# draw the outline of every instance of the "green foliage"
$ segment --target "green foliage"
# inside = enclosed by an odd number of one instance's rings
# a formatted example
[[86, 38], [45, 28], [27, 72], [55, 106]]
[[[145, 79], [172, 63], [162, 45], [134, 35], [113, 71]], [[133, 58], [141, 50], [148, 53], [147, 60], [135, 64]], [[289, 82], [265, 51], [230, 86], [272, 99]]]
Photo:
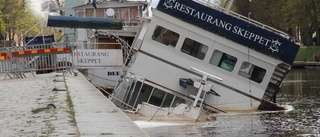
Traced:
[[114, 135], [114, 133], [108, 132], [106, 133], [101, 133], [101, 135]]
[[[36, 25], [41, 21], [44, 22], [44, 19], [40, 18], [37, 17], [32, 11], [29, 1], [25, 0], [0, 0], [0, 13], [1, 31], [6, 33], [7, 35], [7, 39], [12, 40], [13, 40], [15, 35], [22, 38], [28, 36], [34, 36], [40, 32], [40, 25]], [[25, 33], [27, 34], [23, 36], [24, 32]], [[19, 40], [23, 41], [23, 38]], [[32, 29], [32, 26], [36, 26], [34, 27]], [[28, 34], [26, 32], [29, 30]]]
[[254, 19], [267, 25], [283, 31], [287, 31], [288, 27], [281, 27], [283, 26], [282, 24], [286, 22], [284, 11], [284, 7], [286, 7], [286, 5], [287, 1], [285, 0], [251, 0], [251, 3], [249, 0], [243, 1], [236, 0], [234, 5], [235, 7], [235, 11], [244, 16], [248, 16], [250, 12], [250, 18]]
[[[4, 21], [2, 20], [2, 18], [0, 18], [0, 33], [2, 34], [4, 32], [4, 29], [5, 29], [5, 24]], [[0, 14], [1, 15], [1, 14]], [[0, 17], [1, 17], [1, 16]]]
[[77, 122], [75, 118], [75, 114], [74, 107], [70, 94], [68, 87], [66, 83], [66, 81], [65, 74], [63, 74], [64, 79], [65, 83], [65, 86], [67, 90], [67, 97], [66, 101], [68, 104], [69, 110], [67, 111], [70, 115], [71, 119], [69, 122], [74, 126], [77, 126]]
[[118, 111], [118, 109], [114, 109], [111, 111], [108, 112], [110, 113], [117, 113]]
[[295, 61], [314, 61], [314, 54], [319, 54], [320, 52], [320, 46], [310, 46], [308, 47], [300, 48], [297, 55], [295, 59]]
[[[301, 35], [301, 41], [306, 45], [312, 45], [311, 36], [314, 31], [317, 31], [320, 35], [320, 1], [318, 0], [251, 0], [251, 2], [248, 0], [235, 0], [233, 10], [242, 15], [247, 16], [251, 13], [250, 18], [258, 21], [275, 28], [283, 31], [287, 33], [295, 38], [299, 38]], [[318, 41], [320, 41], [319, 36], [318, 37]]]

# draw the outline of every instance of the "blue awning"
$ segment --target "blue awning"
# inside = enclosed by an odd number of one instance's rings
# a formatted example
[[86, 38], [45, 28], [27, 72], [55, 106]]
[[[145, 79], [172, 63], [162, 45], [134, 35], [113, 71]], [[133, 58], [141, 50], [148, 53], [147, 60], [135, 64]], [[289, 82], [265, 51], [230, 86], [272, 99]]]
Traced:
[[119, 20], [111, 18], [103, 18], [89, 17], [85, 17], [67, 16], [55, 16], [49, 15], [48, 18], [47, 26], [52, 27], [59, 27], [74, 28], [78, 28], [97, 29], [102, 29], [121, 30], [122, 28], [122, 20]]

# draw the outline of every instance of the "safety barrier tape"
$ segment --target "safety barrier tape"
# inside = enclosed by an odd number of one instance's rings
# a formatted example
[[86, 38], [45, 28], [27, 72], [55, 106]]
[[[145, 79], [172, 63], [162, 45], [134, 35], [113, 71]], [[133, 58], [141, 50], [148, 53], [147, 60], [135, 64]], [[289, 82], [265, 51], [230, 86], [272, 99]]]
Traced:
[[0, 61], [3, 60], [9, 59], [9, 57], [8, 53], [0, 53]]
[[[18, 51], [12, 52], [12, 55], [22, 55], [35, 54], [48, 53], [63, 52], [70, 52], [71, 48], [70, 47], [67, 47], [63, 48], [58, 48], [46, 49], [30, 50]], [[0, 61], [3, 60], [10, 59], [9, 54], [7, 53], [0, 53]]]

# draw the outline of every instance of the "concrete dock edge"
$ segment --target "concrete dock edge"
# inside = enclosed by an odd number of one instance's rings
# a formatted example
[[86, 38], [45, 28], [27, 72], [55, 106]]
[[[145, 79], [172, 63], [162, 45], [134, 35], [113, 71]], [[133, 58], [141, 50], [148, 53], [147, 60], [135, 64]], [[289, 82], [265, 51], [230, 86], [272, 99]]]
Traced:
[[147, 137], [148, 135], [139, 127], [123, 112], [118, 108], [97, 89], [80, 73], [78, 73], [78, 76], [68, 75], [66, 77], [66, 84], [67, 86], [74, 105], [75, 117], [80, 136], [102, 136], [106, 135], [110, 136], [133, 137]]

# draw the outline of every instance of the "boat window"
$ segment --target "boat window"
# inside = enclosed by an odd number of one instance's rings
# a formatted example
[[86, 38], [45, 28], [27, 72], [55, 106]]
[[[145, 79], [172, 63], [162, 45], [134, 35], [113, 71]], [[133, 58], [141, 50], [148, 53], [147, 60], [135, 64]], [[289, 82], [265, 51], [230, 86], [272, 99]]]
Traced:
[[208, 49], [208, 46], [202, 44], [198, 42], [188, 38], [186, 38], [182, 46], [181, 50], [182, 52], [197, 58], [202, 60], [204, 59]]
[[85, 14], [86, 16], [84, 17], [93, 17], [94, 15], [94, 10], [92, 9], [86, 9], [86, 13]]
[[106, 11], [105, 13], [104, 9], [96, 9], [96, 16], [95, 17], [101, 18], [105, 18]]
[[163, 100], [165, 96], [165, 92], [161, 90], [157, 89], [154, 89], [154, 91], [150, 99], [149, 103], [156, 106], [160, 106], [162, 102], [162, 100]]
[[171, 94], [167, 93], [165, 94], [167, 94], [166, 97], [166, 99], [165, 97], [163, 103], [161, 107], [164, 107], [162, 108], [166, 107], [170, 107], [171, 104], [173, 100], [174, 96]]
[[170, 46], [175, 47], [179, 38], [179, 34], [176, 33], [172, 31], [167, 29], [160, 26], [157, 26], [152, 36], [152, 39], [168, 46]]
[[81, 17], [85, 17], [85, 12], [77, 11], [76, 14], [76, 16]]
[[213, 53], [213, 54], [210, 60], [210, 64], [212, 64], [230, 72], [233, 71], [235, 65], [237, 61], [237, 58], [233, 56], [222, 52], [217, 50], [216, 49]]
[[243, 62], [238, 73], [238, 75], [242, 76], [243, 77], [247, 78], [258, 83], [261, 83], [265, 75], [266, 71], [266, 70], [260, 67], [254, 65], [248, 62]]

